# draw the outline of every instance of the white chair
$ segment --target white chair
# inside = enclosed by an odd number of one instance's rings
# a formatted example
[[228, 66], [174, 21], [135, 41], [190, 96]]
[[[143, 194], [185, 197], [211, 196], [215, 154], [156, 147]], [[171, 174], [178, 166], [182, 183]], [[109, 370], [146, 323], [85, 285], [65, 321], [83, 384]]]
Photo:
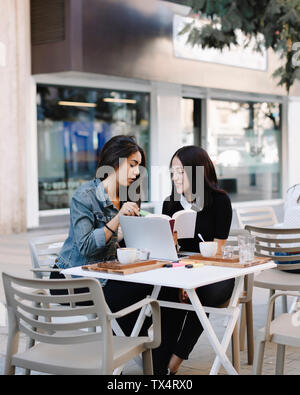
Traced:
[[59, 272], [59, 269], [53, 269], [52, 267], [55, 263], [55, 261], [64, 241], [67, 239], [68, 235], [69, 234], [63, 233], [62, 234], [50, 235], [33, 238], [29, 240], [29, 245], [31, 257], [32, 266], [32, 270], [36, 278], [42, 279], [43, 278], [48, 278], [51, 272]]
[[[57, 268], [53, 268], [55, 261], [60, 250], [64, 242], [68, 236], [65, 232], [60, 234], [42, 236], [30, 239], [29, 242], [29, 246], [31, 255], [32, 269], [35, 278], [40, 279], [49, 279], [51, 274], [56, 272], [58, 275], [61, 269]], [[52, 322], [72, 322], [72, 320], [76, 320], [80, 319], [84, 320], [88, 318], [83, 316], [71, 318], [70, 317], [66, 319], [59, 317], [54, 317]], [[69, 289], [67, 290], [63, 290], [64, 293], [74, 293], [74, 289]], [[72, 276], [62, 276], [62, 278], [72, 279]], [[29, 341], [26, 347], [31, 347], [31, 342]], [[88, 329], [93, 332], [94, 328], [93, 328]], [[58, 308], [62, 307], [59, 304], [57, 307]]]
[[[257, 256], [268, 257], [277, 262], [277, 268], [264, 271], [255, 276], [254, 281], [254, 286], [271, 290], [270, 291], [270, 297], [274, 295], [276, 290], [283, 291], [294, 291], [300, 289], [300, 262], [300, 229], [280, 229], [251, 226], [246, 226], [246, 229], [252, 234], [256, 236], [256, 242], [255, 247]], [[283, 312], [288, 312], [287, 299], [283, 294]]]
[[[246, 275], [245, 278], [244, 290], [239, 299], [239, 304], [241, 304], [241, 308], [240, 327], [236, 327], [232, 339], [232, 349], [234, 365], [238, 372], [237, 368], [240, 364], [240, 358], [239, 351], [244, 351], [245, 337], [245, 333], [247, 333], [247, 350], [248, 364], [252, 365], [253, 361], [254, 349], [253, 319], [252, 294], [253, 296], [253, 275]], [[238, 244], [237, 237], [240, 235], [249, 235], [249, 231], [242, 229], [234, 229], [230, 231], [229, 236], [227, 242], [226, 240], [226, 245], [232, 245], [237, 254], [238, 252]], [[235, 337], [239, 335], [239, 339]]]
[[277, 344], [276, 374], [282, 375], [284, 372], [285, 347], [288, 346], [300, 347], [300, 311], [292, 314], [285, 314], [279, 315], [276, 319], [272, 320], [275, 299], [280, 296], [287, 295], [298, 297], [298, 293], [287, 292], [279, 293], [273, 296], [270, 300], [267, 318], [266, 327], [259, 330], [256, 337], [255, 354], [253, 368], [253, 374], [262, 374], [263, 362], [265, 346], [266, 342], [271, 342]]
[[[8, 334], [7, 352], [5, 362], [4, 374], [15, 374], [15, 367], [52, 374], [77, 375], [85, 374], [94, 375], [112, 374], [114, 369], [122, 365], [141, 354], [143, 358], [143, 374], [153, 374], [151, 349], [159, 346], [161, 340], [160, 331], [160, 310], [158, 302], [149, 298], [144, 299], [137, 303], [116, 313], [109, 313], [100, 283], [95, 279], [50, 280], [26, 279], [15, 277], [4, 273], [2, 274], [8, 313]], [[153, 339], [146, 337], [135, 337], [113, 336], [111, 325], [111, 320], [118, 319], [146, 305], [150, 305], [152, 310], [153, 326]], [[53, 296], [48, 294], [49, 289], [83, 288], [89, 288], [87, 293]], [[52, 322], [52, 317], [73, 317], [79, 315], [95, 317], [88, 320], [62, 324]], [[20, 331], [33, 340], [32, 347], [22, 352], [18, 352], [18, 341]], [[93, 302], [87, 306], [77, 306], [79, 302]], [[57, 308], [57, 303], [68, 303], [68, 305]], [[89, 328], [95, 328], [95, 332], [85, 331]]]
[[277, 218], [274, 209], [271, 207], [267, 206], [265, 207], [238, 208], [237, 207], [236, 212], [239, 225], [242, 229], [247, 225], [254, 225], [264, 227], [272, 226], [278, 223], [278, 219]]

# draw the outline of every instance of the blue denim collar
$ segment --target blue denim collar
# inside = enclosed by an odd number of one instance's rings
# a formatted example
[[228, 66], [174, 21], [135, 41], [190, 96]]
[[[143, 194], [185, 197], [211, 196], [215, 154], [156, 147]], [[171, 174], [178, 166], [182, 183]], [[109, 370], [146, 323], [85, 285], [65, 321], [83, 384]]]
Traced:
[[96, 186], [96, 196], [98, 200], [102, 203], [103, 203], [104, 207], [110, 207], [110, 206], [114, 207], [114, 206], [107, 193], [105, 189], [101, 180], [96, 178], [95, 180]]

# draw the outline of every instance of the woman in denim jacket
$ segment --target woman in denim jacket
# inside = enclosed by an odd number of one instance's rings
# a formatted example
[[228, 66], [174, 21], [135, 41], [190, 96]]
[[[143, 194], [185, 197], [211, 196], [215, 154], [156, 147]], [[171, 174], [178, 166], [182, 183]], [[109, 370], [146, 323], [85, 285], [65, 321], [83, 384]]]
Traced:
[[[139, 181], [141, 167], [145, 167], [145, 154], [133, 138], [125, 136], [115, 136], [106, 143], [101, 152], [96, 178], [80, 186], [75, 192], [70, 205], [70, 222], [69, 235], [60, 252], [57, 261], [57, 266], [62, 269], [89, 264], [101, 261], [112, 260], [116, 258], [116, 243], [118, 238], [119, 216], [124, 215], [130, 216], [139, 215], [140, 200]], [[147, 285], [108, 280], [100, 280], [106, 300], [112, 312], [122, 309], [142, 299], [151, 293], [152, 287]], [[118, 321], [126, 335], [129, 335], [136, 319], [136, 312], [127, 316], [118, 320]]]

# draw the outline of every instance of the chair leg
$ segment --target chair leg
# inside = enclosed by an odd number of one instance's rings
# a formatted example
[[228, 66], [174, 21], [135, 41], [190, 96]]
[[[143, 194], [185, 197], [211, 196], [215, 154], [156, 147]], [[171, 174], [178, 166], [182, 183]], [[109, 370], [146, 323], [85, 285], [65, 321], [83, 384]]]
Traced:
[[276, 375], [283, 375], [284, 373], [284, 369], [285, 351], [285, 345], [278, 344], [277, 347], [276, 367]]
[[3, 374], [6, 375], [15, 375], [15, 366], [11, 365], [10, 360], [6, 359], [5, 363], [4, 372]]
[[240, 355], [239, 336], [239, 330], [238, 321], [235, 326], [234, 330], [232, 334], [231, 345], [232, 343], [232, 362], [234, 367], [238, 374], [240, 374]]
[[248, 360], [248, 364], [251, 365], [253, 364], [254, 347], [254, 343], [253, 322], [253, 315], [252, 300], [246, 302], [245, 306], [246, 310], [246, 315], [247, 335], [247, 348]]
[[[275, 290], [274, 289], [270, 289], [269, 295], [269, 299], [271, 299], [271, 297], [275, 294]], [[275, 316], [275, 304], [274, 304], [272, 316], [271, 320], [274, 320]]]
[[257, 340], [256, 342], [255, 349], [253, 365], [253, 371], [252, 369], [253, 375], [261, 375], [262, 373], [263, 362], [265, 346], [265, 341], [261, 340]]
[[240, 329], [239, 333], [240, 339], [239, 338], [240, 347], [240, 351], [244, 351], [245, 347], [245, 341], [246, 323], [246, 314], [245, 303], [243, 303], [241, 304], [242, 308], [241, 310], [240, 325]]
[[148, 349], [142, 353], [143, 367], [143, 374], [146, 375], [153, 375], [153, 366], [152, 357], [152, 353], [151, 349]]
[[[35, 343], [34, 339], [30, 338], [28, 338], [26, 344], [26, 349], [32, 348], [35, 344]], [[31, 374], [31, 370], [29, 369], [23, 369], [23, 374], [25, 375], [29, 375]], [[35, 319], [38, 319], [38, 317], [35, 317]]]
[[[9, 325], [8, 328], [12, 327], [11, 328], [8, 337], [6, 353], [4, 368], [4, 375], [15, 375], [15, 371], [16, 367], [12, 364], [12, 357], [16, 352], [17, 354], [19, 343], [19, 334], [20, 333], [15, 330], [14, 329], [14, 325]], [[9, 319], [10, 321], [10, 316]]]

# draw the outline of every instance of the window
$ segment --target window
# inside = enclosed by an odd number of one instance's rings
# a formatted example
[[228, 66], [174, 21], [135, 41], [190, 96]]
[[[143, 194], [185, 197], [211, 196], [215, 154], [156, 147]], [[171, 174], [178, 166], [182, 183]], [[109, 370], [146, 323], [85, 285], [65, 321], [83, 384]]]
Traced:
[[139, 145], [145, 150], [147, 161], [147, 167], [151, 168], [149, 163], [150, 143], [150, 107], [149, 103], [150, 97], [148, 93], [116, 91], [60, 86], [38, 85], [37, 90], [38, 160], [39, 210], [46, 210], [68, 208], [75, 189], [83, 183], [95, 177], [100, 150], [111, 137], [121, 134], [135, 136]]
[[228, 192], [233, 202], [276, 199], [281, 197], [281, 107], [280, 103], [260, 102], [235, 102], [212, 100], [209, 103], [210, 125], [207, 137], [207, 149], [215, 165], [220, 186]]
[[181, 146], [194, 145], [198, 145], [201, 140], [201, 99], [184, 97], [181, 101]]

